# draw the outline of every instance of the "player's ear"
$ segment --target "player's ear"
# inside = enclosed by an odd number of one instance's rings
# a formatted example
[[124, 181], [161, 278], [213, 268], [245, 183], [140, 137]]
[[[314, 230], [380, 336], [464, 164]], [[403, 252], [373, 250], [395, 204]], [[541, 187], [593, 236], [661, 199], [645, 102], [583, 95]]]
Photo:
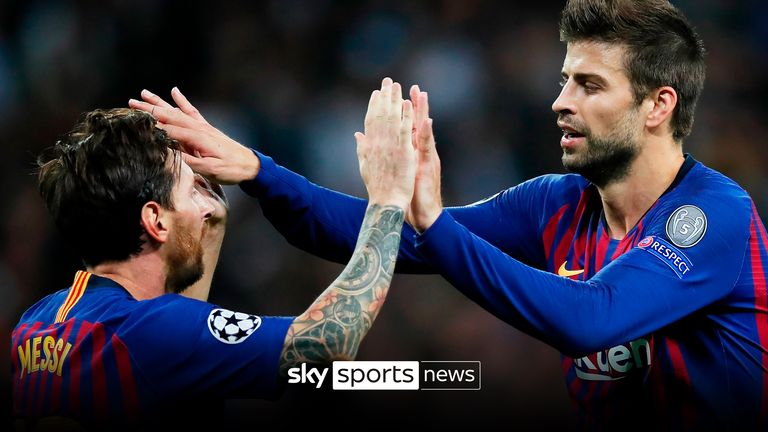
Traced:
[[162, 243], [167, 242], [169, 237], [170, 215], [170, 211], [165, 209], [158, 203], [154, 201], [149, 201], [142, 207], [141, 214], [141, 223], [146, 233], [150, 240]]
[[644, 103], [649, 103], [650, 109], [646, 118], [646, 126], [651, 129], [658, 127], [672, 117], [677, 103], [677, 93], [672, 87], [664, 86], [653, 91], [646, 99]]

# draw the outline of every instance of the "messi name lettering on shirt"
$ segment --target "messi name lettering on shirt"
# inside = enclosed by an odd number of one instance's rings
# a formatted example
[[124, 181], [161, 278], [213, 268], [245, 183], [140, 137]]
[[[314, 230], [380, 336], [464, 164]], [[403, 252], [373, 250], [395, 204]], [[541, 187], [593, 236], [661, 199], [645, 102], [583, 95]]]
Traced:
[[55, 338], [51, 336], [38, 336], [31, 339], [27, 339], [16, 347], [17, 348], [21, 370], [20, 376], [37, 372], [57, 373], [55, 374], [61, 377], [63, 364], [71, 350], [72, 344], [60, 338]]

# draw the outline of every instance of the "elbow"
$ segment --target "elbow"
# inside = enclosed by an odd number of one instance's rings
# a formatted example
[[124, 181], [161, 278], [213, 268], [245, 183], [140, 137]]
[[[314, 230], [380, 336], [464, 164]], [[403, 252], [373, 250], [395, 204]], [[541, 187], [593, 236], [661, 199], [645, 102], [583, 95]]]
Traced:
[[566, 328], [561, 328], [560, 331], [550, 333], [557, 336], [551, 341], [551, 345], [557, 349], [563, 354], [572, 358], [580, 358], [598, 352], [609, 349], [617, 345], [630, 342], [630, 338], [625, 332], [620, 329], [614, 329], [607, 325], [604, 325], [593, 320], [585, 320], [580, 323], [572, 321], [566, 324]]
[[613, 377], [617, 374], [622, 375], [630, 369], [650, 366], [652, 361], [651, 342], [648, 338], [641, 337], [628, 342], [619, 343], [611, 342], [588, 344], [576, 344], [569, 346], [567, 351], [563, 351], [564, 355], [571, 358], [575, 364], [577, 374], [584, 373], [595, 376], [599, 379], [606, 376]]
[[611, 329], [604, 326], [592, 324], [587, 326], [580, 327], [578, 331], [571, 331], [561, 334], [560, 339], [553, 344], [562, 354], [575, 359], [584, 357], [599, 352], [615, 350], [621, 351], [628, 350], [635, 353], [639, 348], [637, 346], [648, 344], [648, 341], [644, 338], [638, 338], [629, 335], [620, 329]]
[[594, 280], [586, 282], [589, 289], [589, 296], [580, 296], [579, 307], [571, 309], [571, 314], [567, 320], [558, 321], [559, 330], [554, 333], [559, 335], [556, 345], [562, 353], [574, 358], [578, 358], [602, 351], [630, 341], [633, 326], [620, 314], [615, 306], [615, 290], [610, 286]]
[[340, 347], [337, 351], [334, 347], [330, 347], [326, 346], [325, 348], [327, 352], [315, 358], [310, 362], [319, 366], [328, 367], [332, 366], [333, 362], [338, 361], [351, 361], [355, 359], [356, 353], [345, 352]]
[[601, 336], [589, 331], [585, 328], [581, 328], [582, 331], [566, 331], [561, 333], [557, 339], [552, 341], [551, 345], [563, 354], [572, 358], [578, 358], [586, 356], [599, 351], [605, 348], [604, 340]]
[[592, 338], [583, 338], [578, 340], [568, 340], [559, 344], [559, 346], [556, 346], [561, 353], [573, 359], [584, 357], [603, 350], [609, 348], [605, 342]]
[[358, 346], [351, 347], [343, 342], [346, 341], [340, 340], [337, 342], [331, 342], [327, 340], [323, 343], [319, 341], [316, 351], [319, 355], [314, 359], [316, 363], [326, 366], [330, 366], [334, 361], [351, 361], [355, 359], [358, 351]]
[[338, 354], [331, 355], [328, 360], [329, 364], [334, 362], [335, 361], [350, 361], [354, 360], [356, 356], [355, 354], [345, 353], [336, 353]]

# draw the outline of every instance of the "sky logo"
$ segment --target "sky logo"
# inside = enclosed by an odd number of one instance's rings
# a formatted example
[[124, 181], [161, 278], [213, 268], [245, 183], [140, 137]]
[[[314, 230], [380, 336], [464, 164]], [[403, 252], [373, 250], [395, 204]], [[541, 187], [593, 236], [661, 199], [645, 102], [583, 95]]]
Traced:
[[331, 367], [332, 374], [328, 374], [329, 368], [309, 366], [305, 364], [288, 370], [288, 384], [309, 384], [319, 389], [327, 382], [325, 378], [330, 377], [333, 390], [479, 390], [481, 386], [481, 366], [479, 361], [335, 361]]

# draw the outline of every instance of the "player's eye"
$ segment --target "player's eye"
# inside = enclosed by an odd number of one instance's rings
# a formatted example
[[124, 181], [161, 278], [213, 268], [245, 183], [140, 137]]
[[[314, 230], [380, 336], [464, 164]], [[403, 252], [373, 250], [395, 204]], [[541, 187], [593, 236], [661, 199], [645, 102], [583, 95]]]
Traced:
[[588, 94], [593, 94], [600, 90], [600, 87], [596, 85], [589, 83], [584, 83], [583, 86]]

